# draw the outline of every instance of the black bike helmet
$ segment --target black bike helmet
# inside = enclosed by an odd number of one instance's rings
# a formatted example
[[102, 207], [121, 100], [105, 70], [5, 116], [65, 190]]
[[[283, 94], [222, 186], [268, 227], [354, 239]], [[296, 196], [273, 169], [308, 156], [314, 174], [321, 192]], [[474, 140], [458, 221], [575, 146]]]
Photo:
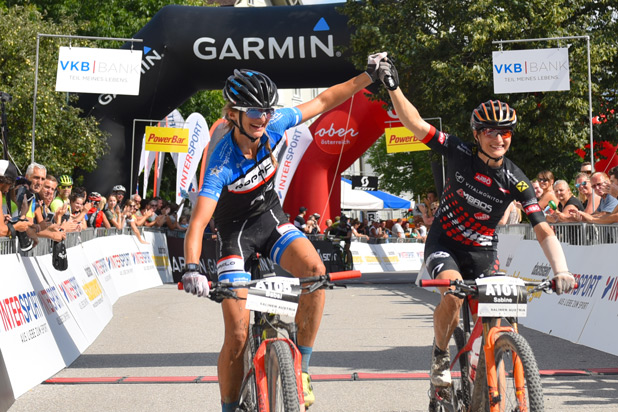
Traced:
[[514, 129], [517, 122], [517, 118], [515, 110], [506, 103], [498, 100], [490, 100], [479, 105], [472, 113], [470, 121], [470, 124], [473, 130], [480, 130], [486, 128], [497, 128]]
[[233, 105], [239, 107], [266, 108], [272, 108], [278, 103], [278, 94], [276, 86], [269, 77], [262, 73], [256, 71], [245, 69], [234, 70], [234, 74], [227, 78], [223, 91], [224, 98]]

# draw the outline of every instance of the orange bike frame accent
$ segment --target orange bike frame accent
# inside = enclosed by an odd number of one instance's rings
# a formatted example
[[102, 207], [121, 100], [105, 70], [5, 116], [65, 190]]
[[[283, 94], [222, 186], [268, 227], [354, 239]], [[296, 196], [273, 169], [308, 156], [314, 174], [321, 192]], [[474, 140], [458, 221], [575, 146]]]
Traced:
[[[484, 350], [486, 362], [488, 392], [490, 404], [490, 412], [500, 412], [500, 407], [498, 385], [498, 379], [495, 361], [495, 343], [501, 333], [515, 331], [514, 327], [507, 327], [493, 326], [485, 333], [486, 337], [484, 346]], [[525, 380], [523, 370], [523, 366], [519, 357], [515, 355], [513, 359], [513, 363], [514, 379], [516, 388], [516, 392], [520, 407], [520, 412], [526, 412], [528, 409], [525, 403]]]
[[304, 410], [304, 397], [302, 385], [301, 355], [295, 344], [289, 338], [275, 338], [271, 339], [267, 339], [262, 342], [257, 350], [253, 360], [257, 390], [256, 396], [258, 405], [258, 412], [268, 412], [270, 409], [268, 393], [268, 385], [265, 364], [265, 354], [269, 343], [279, 340], [284, 341], [289, 345], [293, 357], [297, 391], [299, 401], [301, 406], [301, 410]]

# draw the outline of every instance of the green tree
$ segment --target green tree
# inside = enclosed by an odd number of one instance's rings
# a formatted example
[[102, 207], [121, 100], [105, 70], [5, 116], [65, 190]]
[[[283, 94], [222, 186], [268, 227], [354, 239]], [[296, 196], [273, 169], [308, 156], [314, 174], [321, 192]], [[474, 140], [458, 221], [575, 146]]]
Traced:
[[[554, 0], [506, 1], [484, 0], [469, 1], [453, 0], [370, 0], [363, 2], [348, 2], [342, 9], [356, 29], [349, 45], [358, 68], [363, 67], [367, 53], [385, 50], [395, 57], [402, 89], [423, 116], [441, 116], [445, 131], [470, 140], [469, 116], [472, 110], [481, 102], [495, 97], [508, 102], [517, 110], [519, 121], [509, 155], [528, 175], [534, 176], [541, 169], [551, 169], [556, 176], [570, 180], [578, 169], [579, 158], [573, 153], [589, 141], [588, 93], [586, 40], [562, 41], [561, 46], [569, 46], [571, 76], [571, 90], [562, 92], [526, 93], [495, 96], [493, 92], [492, 71], [492, 52], [499, 49], [491, 41], [505, 39], [544, 38], [581, 35], [590, 35], [593, 103], [593, 113], [607, 113], [609, 121], [594, 128], [595, 139], [618, 143], [618, 122], [609, 110], [616, 109], [616, 91], [618, 83], [618, 46], [615, 41], [618, 31], [615, 2], [608, 0]], [[534, 42], [503, 45], [507, 50], [556, 47], [560, 43]], [[413, 175], [406, 190], [420, 191], [427, 180]], [[385, 101], [390, 102], [384, 90], [379, 95]], [[413, 164], [419, 155], [411, 155]], [[382, 178], [384, 185], [391, 184]]]
[[[58, 46], [52, 41], [41, 40], [39, 55], [35, 152], [35, 161], [46, 165], [50, 172], [59, 174], [66, 173], [71, 174], [75, 168], [91, 172], [95, 167], [97, 159], [107, 150], [104, 135], [94, 118], [82, 116], [80, 110], [73, 106], [75, 96], [55, 92], [55, 73], [57, 65]], [[12, 101], [7, 104], [7, 119], [9, 142], [9, 151], [17, 165], [24, 171], [26, 166], [30, 163], [32, 147], [31, 139], [35, 73], [36, 39], [37, 33], [60, 34], [74, 34], [79, 26], [65, 19], [57, 23], [45, 21], [40, 13], [32, 6], [16, 6], [10, 8], [0, 7], [0, 86], [0, 90], [12, 94]]]

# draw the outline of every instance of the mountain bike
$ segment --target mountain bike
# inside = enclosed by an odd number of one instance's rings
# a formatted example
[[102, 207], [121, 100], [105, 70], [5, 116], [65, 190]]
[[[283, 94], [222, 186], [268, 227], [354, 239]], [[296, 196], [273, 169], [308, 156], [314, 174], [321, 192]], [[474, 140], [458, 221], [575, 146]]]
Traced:
[[[523, 336], [518, 333], [518, 317], [526, 317], [528, 288], [530, 294], [540, 291], [551, 293], [556, 285], [550, 280], [539, 282], [527, 281], [507, 276], [492, 276], [472, 280], [451, 280], [447, 279], [421, 280], [420, 287], [455, 287], [446, 292], [463, 300], [462, 310], [463, 314], [461, 325], [454, 330], [453, 339], [458, 352], [451, 363], [452, 384], [447, 387], [430, 386], [430, 412], [484, 411], [489, 412], [544, 412], [543, 395], [540, 376], [536, 360], [531, 348]], [[478, 314], [478, 318], [472, 328], [472, 317]], [[459, 374], [453, 373], [458, 365]]]
[[[313, 292], [322, 288], [346, 287], [335, 282], [342, 280], [362, 277], [360, 271], [333, 272], [329, 274], [301, 279], [281, 276], [277, 276], [272, 272], [263, 274], [272, 269], [272, 263], [256, 256], [251, 265], [252, 280], [239, 282], [209, 282], [210, 288], [209, 298], [217, 302], [227, 299], [242, 299], [237, 296], [235, 289], [248, 289], [246, 308], [254, 312], [254, 320], [250, 327], [250, 331], [244, 354], [244, 377], [241, 386], [238, 412], [296, 412], [305, 410], [302, 380], [301, 355], [297, 347], [297, 327], [293, 319], [296, 313], [300, 295]], [[293, 317], [291, 321], [284, 321], [281, 316]], [[182, 290], [182, 282], [177, 287]]]

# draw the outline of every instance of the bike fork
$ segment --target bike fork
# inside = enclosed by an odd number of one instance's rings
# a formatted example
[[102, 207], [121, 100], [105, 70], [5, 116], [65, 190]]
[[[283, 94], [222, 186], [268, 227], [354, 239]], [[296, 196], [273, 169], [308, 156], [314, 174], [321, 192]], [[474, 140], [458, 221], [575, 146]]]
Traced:
[[[498, 386], [498, 374], [501, 374], [502, 382], [505, 382], [505, 369], [498, 371], [496, 367], [495, 352], [495, 342], [501, 333], [514, 331], [513, 327], [492, 327], [486, 334], [487, 338], [485, 342], [484, 349], [486, 362], [487, 374], [488, 393], [490, 405], [490, 412], [500, 412], [501, 395]], [[518, 399], [519, 405], [525, 405], [525, 379], [521, 359], [515, 354], [513, 354], [513, 379], [515, 383], [517, 400]]]

